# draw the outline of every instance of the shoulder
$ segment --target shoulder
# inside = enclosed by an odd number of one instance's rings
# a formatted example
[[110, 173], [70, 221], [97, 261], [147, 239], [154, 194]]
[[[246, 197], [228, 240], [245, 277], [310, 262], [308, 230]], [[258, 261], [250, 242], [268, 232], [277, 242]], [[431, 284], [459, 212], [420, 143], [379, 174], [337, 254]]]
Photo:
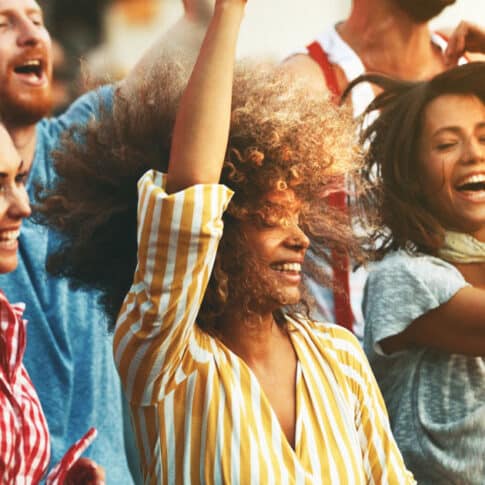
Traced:
[[375, 284], [380, 285], [392, 281], [398, 284], [409, 283], [420, 281], [427, 285], [444, 283], [443, 279], [451, 278], [460, 281], [464, 281], [463, 277], [459, 271], [451, 264], [439, 258], [421, 253], [411, 254], [403, 250], [399, 250], [388, 254], [380, 261], [372, 265], [372, 268], [369, 274], [368, 284], [371, 285]]
[[403, 251], [397, 251], [389, 254], [371, 270], [365, 288], [363, 304], [363, 309], [366, 323], [364, 339], [365, 348], [369, 350], [370, 346], [375, 348], [375, 344], [387, 337], [401, 333], [417, 318], [447, 301], [467, 284], [460, 272], [452, 265], [442, 259], [422, 254], [411, 255]]
[[44, 118], [37, 124], [36, 135], [35, 163], [33, 165], [31, 178], [36, 180], [37, 182], [46, 183], [54, 177], [52, 158], [52, 151], [58, 147], [61, 141], [63, 136], [69, 133], [73, 130], [77, 133], [81, 134], [84, 126], [90, 121], [94, 119], [103, 111], [110, 112], [112, 107], [114, 88], [113, 86], [105, 86], [85, 94], [79, 98], [61, 115], [49, 118]]
[[73, 102], [67, 110], [59, 116], [43, 119], [39, 124], [38, 136], [41, 138], [57, 137], [64, 131], [75, 125], [85, 125], [89, 120], [98, 115], [104, 110], [111, 111], [113, 102], [113, 97], [115, 88], [111, 84], [86, 93]]
[[305, 83], [313, 93], [317, 93], [321, 92], [323, 94], [329, 92], [320, 66], [308, 54], [298, 53], [288, 58], [283, 62], [282, 67], [284, 70], [295, 78]]

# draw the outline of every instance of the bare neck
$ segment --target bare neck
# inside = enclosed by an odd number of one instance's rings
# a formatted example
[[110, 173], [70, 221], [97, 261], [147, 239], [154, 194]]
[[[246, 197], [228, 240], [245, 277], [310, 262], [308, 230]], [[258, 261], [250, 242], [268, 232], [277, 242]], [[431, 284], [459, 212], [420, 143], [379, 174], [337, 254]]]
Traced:
[[337, 30], [344, 40], [348, 43], [361, 59], [368, 72], [372, 71], [382, 73], [402, 79], [419, 80], [429, 78], [445, 69], [444, 59], [440, 50], [431, 43], [428, 23], [417, 23], [391, 3], [380, 0], [355, 0], [350, 17], [337, 26]]
[[271, 366], [276, 354], [283, 350], [282, 342], [287, 341], [288, 349], [292, 348], [286, 331], [279, 326], [271, 313], [262, 317], [258, 316], [251, 318], [245, 317], [241, 318], [235, 315], [230, 318], [224, 319], [224, 323], [221, 326], [221, 339], [228, 348], [239, 356], [252, 368]]
[[5, 123], [7, 129], [13, 141], [16, 148], [25, 164], [26, 168], [30, 169], [35, 154], [36, 140], [36, 125], [17, 126]]

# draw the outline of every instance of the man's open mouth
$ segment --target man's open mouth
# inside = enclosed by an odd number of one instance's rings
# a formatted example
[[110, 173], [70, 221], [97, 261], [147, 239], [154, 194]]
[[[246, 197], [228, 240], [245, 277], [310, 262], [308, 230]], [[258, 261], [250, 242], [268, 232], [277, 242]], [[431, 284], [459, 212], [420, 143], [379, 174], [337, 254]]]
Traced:
[[44, 63], [39, 59], [31, 59], [23, 62], [14, 67], [14, 72], [19, 75], [20, 75], [40, 81], [43, 79], [45, 71], [44, 68]]

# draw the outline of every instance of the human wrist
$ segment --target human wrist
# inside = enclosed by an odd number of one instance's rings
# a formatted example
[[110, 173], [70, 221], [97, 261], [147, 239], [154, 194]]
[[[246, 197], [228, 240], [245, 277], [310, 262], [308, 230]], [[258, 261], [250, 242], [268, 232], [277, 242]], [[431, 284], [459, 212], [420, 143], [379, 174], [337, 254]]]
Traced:
[[235, 16], [241, 18], [243, 17], [245, 7], [247, 2], [244, 0], [221, 0], [216, 2], [214, 9], [214, 16], [228, 15]]

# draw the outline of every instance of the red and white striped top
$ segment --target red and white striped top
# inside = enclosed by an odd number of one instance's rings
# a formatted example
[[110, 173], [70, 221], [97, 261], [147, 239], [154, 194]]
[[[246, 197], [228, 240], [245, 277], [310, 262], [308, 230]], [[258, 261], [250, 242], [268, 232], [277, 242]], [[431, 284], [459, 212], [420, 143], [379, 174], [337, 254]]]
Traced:
[[38, 396], [22, 362], [26, 344], [26, 322], [22, 317], [25, 305], [21, 303], [11, 305], [0, 290], [0, 451], [0, 474], [4, 483], [37, 483], [42, 477], [48, 465], [50, 457], [50, 444], [47, 423], [42, 411]]
[[[0, 471], [1, 483], [21, 485], [36, 484], [42, 479], [50, 461], [50, 444], [48, 428], [38, 396], [22, 362], [26, 344], [26, 322], [22, 317], [25, 306], [23, 303], [11, 304], [0, 289]], [[96, 431], [92, 429], [70, 448], [62, 460], [52, 471], [47, 480], [48, 485], [62, 484], [67, 472], [95, 437]]]

